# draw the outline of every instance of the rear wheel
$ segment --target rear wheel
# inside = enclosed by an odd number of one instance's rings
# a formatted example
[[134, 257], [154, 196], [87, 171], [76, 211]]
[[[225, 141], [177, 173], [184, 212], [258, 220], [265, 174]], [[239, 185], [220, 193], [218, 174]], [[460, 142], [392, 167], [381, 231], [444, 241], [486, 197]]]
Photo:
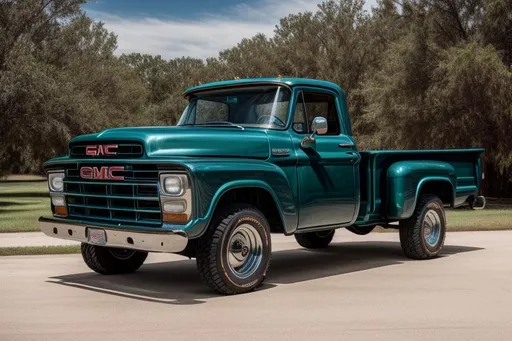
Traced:
[[439, 253], [444, 245], [446, 230], [446, 219], [445, 212], [442, 201], [438, 197], [430, 195], [424, 195], [419, 198], [415, 211], [409, 219], [400, 222], [400, 238], [402, 249], [409, 258], [416, 259], [426, 259], [436, 257]]
[[98, 273], [106, 275], [115, 274], [132, 273], [139, 269], [147, 257], [148, 253], [141, 251], [126, 249], [106, 247], [81, 243], [81, 249], [82, 257], [89, 268]]
[[198, 270], [201, 278], [212, 289], [223, 294], [237, 294], [247, 292], [255, 289], [264, 281], [270, 264], [271, 254], [270, 228], [263, 214], [257, 209], [249, 205], [234, 205], [227, 207], [215, 216], [208, 230], [200, 239], [198, 243], [196, 261]]
[[298, 243], [303, 247], [311, 249], [325, 248], [330, 244], [335, 234], [335, 229], [329, 230], [316, 232], [302, 233], [298, 233], [294, 235]]

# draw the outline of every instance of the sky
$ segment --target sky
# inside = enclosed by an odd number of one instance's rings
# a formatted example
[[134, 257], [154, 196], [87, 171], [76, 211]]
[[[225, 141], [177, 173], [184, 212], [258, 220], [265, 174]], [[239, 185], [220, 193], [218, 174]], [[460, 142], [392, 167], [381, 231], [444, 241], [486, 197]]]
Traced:
[[[118, 54], [136, 52], [160, 55], [166, 59], [187, 56], [204, 59], [217, 56], [219, 51], [234, 46], [244, 38], [249, 38], [260, 32], [270, 36], [279, 20], [289, 14], [307, 11], [316, 11], [319, 0], [154, 0], [91, 0], [83, 6], [89, 16], [104, 23], [106, 28], [118, 35]], [[376, 0], [367, 0], [366, 9], [376, 4]]]

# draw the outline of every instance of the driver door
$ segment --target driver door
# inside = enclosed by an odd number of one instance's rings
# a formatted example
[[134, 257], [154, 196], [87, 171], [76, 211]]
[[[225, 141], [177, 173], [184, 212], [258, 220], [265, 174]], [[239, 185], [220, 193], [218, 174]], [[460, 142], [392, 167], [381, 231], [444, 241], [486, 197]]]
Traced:
[[[349, 223], [355, 217], [357, 205], [356, 184], [359, 172], [357, 164], [359, 157], [351, 137], [344, 134], [344, 129], [340, 121], [340, 106], [334, 93], [324, 90], [302, 88], [298, 94], [295, 106], [295, 112], [293, 126], [291, 133], [293, 143], [298, 159], [297, 167], [298, 189], [299, 222], [298, 229], [332, 225], [339, 225]], [[328, 123], [328, 131], [323, 135], [314, 134], [315, 141], [309, 148], [301, 146], [301, 141], [312, 133], [311, 124], [314, 118], [319, 116], [324, 117]]]

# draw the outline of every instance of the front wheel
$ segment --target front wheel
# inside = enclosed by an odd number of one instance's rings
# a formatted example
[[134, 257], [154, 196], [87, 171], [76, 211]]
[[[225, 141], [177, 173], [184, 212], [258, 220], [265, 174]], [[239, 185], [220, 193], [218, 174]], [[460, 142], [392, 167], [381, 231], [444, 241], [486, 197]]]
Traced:
[[401, 245], [403, 250], [408, 257], [414, 259], [429, 259], [437, 256], [441, 250], [444, 244], [446, 231], [446, 219], [445, 212], [442, 201], [438, 197], [430, 195], [424, 195], [419, 198], [415, 211], [409, 219], [400, 222], [399, 232]]
[[94, 271], [104, 275], [117, 274], [132, 273], [139, 269], [146, 259], [148, 254], [147, 252], [127, 249], [115, 248], [99, 246], [82, 243], [81, 246], [81, 254], [87, 266]]
[[331, 242], [335, 234], [335, 230], [319, 231], [320, 232], [299, 233], [294, 235], [296, 240], [302, 247], [312, 249], [326, 248]]
[[196, 264], [201, 278], [212, 289], [222, 294], [238, 294], [254, 290], [264, 281], [270, 264], [271, 256], [271, 248], [270, 229], [267, 221], [259, 210], [249, 205], [230, 205], [215, 216], [205, 234], [200, 238], [197, 248]]

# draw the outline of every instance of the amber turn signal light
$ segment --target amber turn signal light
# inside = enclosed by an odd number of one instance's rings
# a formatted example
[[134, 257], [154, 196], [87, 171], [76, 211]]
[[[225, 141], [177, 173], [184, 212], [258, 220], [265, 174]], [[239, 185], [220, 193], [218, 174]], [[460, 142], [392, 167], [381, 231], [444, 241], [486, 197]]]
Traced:
[[163, 221], [166, 222], [173, 222], [180, 223], [187, 222], [188, 218], [188, 216], [187, 214], [163, 213]]
[[56, 206], [55, 209], [55, 214], [59, 216], [67, 216], [68, 214], [68, 212], [66, 206]]

